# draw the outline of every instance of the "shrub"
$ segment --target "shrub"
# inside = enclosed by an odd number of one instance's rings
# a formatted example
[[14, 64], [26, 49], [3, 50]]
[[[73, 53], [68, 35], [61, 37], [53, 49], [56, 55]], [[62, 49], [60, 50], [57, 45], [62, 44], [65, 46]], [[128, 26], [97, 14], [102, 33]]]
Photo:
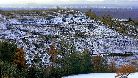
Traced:
[[126, 64], [124, 65], [123, 65], [119, 68], [117, 69], [116, 74], [118, 74], [114, 77], [117, 77], [122, 76], [120, 77], [126, 76], [126, 78], [129, 74], [134, 73], [136, 72], [136, 68], [132, 65]]

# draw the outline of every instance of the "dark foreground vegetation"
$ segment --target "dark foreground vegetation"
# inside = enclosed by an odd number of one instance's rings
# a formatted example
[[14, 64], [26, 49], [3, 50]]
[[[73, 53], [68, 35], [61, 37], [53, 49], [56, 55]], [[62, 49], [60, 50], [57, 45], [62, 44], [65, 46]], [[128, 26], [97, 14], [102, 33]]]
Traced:
[[[80, 53], [81, 52], [76, 52], [74, 49], [74, 47], [67, 44], [62, 43], [62, 49], [55, 49], [54, 45], [51, 45], [51, 47], [49, 51], [49, 55], [51, 55], [51, 58], [49, 59], [52, 63], [45, 67], [37, 65], [31, 64], [33, 65], [27, 65], [24, 57], [25, 57], [25, 53], [22, 48], [17, 48], [17, 46], [16, 44], [5, 41], [0, 41], [0, 62], [1, 78], [60, 78], [63, 76], [65, 76], [75, 74], [98, 72], [115, 72], [115, 67], [112, 63], [112, 65], [108, 65], [106, 60], [103, 57], [99, 56], [90, 56], [90, 54], [86, 50]], [[39, 63], [39, 59], [36, 57], [34, 61], [37, 63], [38, 61]], [[57, 57], [57, 55], [61, 55], [63, 57]], [[68, 52], [67, 50], [68, 48]]]

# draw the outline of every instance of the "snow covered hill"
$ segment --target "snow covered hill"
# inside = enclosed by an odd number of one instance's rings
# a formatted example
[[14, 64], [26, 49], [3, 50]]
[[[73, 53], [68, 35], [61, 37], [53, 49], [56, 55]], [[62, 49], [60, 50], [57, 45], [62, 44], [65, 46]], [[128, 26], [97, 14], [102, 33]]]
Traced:
[[[38, 13], [34, 11], [15, 12], [11, 12], [12, 16], [15, 16], [12, 18], [8, 18], [10, 17], [3, 14], [0, 14], [0, 39], [3, 40], [7, 40], [12, 41], [17, 43], [18, 47], [23, 47], [26, 53], [26, 56], [27, 64], [32, 64], [36, 54], [41, 60], [40, 64], [43, 65], [47, 65], [51, 62], [49, 61], [50, 55], [49, 57], [48, 52], [47, 48], [54, 42], [58, 49], [58, 46], [60, 41], [65, 40], [66, 42], [75, 46], [77, 51], [82, 51], [86, 49], [88, 49], [91, 55], [96, 54], [100, 54], [121, 53], [125, 53], [130, 52], [134, 54], [134, 56], [131, 56], [131, 59], [136, 60], [138, 59], [137, 55], [138, 53], [138, 40], [127, 36], [124, 36], [114, 30], [110, 29], [106, 26], [100, 21], [97, 21], [86, 16], [85, 13], [79, 11], [73, 10], [64, 10], [60, 9], [62, 10], [42, 11]], [[126, 62], [127, 60], [127, 64], [130, 59], [122, 58], [122, 61]], [[111, 58], [116, 61], [118, 59], [116, 58], [108, 57], [110, 62]], [[122, 64], [121, 63], [117, 61], [118, 64]]]

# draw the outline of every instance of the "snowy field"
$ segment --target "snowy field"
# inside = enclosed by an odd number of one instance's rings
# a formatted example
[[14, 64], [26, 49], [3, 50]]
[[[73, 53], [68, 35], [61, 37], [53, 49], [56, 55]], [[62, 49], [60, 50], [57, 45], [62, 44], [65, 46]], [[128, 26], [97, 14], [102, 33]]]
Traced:
[[[115, 75], [117, 74], [113, 73], [91, 73], [89, 74], [83, 74], [71, 76], [63, 77], [64, 78], [115, 78]], [[131, 74], [127, 77], [130, 78], [138, 78], [138, 73], [134, 73], [132, 74]]]

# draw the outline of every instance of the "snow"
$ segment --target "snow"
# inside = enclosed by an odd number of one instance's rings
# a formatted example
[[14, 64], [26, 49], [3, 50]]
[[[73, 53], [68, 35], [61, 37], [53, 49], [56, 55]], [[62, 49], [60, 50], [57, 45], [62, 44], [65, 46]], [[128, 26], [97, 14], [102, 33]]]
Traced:
[[[117, 73], [92, 73], [88, 74], [83, 74], [70, 76], [64, 77], [62, 78], [115, 78], [116, 74]], [[128, 78], [138, 78], [138, 73], [133, 73], [129, 75]]]
[[[73, 12], [71, 11], [73, 10], [62, 12], [64, 13], [57, 13], [63, 10], [59, 10], [58, 12], [53, 12], [49, 14], [50, 13], [46, 14], [50, 17], [44, 18], [45, 17], [41, 17], [36, 13], [34, 16], [34, 13], [28, 13], [29, 16], [23, 15], [23, 17], [17, 18], [6, 18], [8, 17], [0, 14], [0, 20], [1, 18], [0, 25], [0, 39], [16, 41], [18, 47], [23, 47], [26, 54], [27, 55], [26, 60], [30, 60], [26, 63], [30, 64], [32, 58], [36, 52], [42, 52], [41, 53], [42, 57], [40, 56], [42, 59], [43, 64], [45, 61], [45, 64], [49, 62], [48, 58], [49, 57], [43, 54], [47, 53], [46, 48], [49, 48], [49, 45], [51, 45], [52, 40], [47, 40], [43, 39], [43, 36], [55, 36], [55, 35], [59, 36], [59, 38], [55, 38], [56, 44], [58, 44], [58, 42], [62, 40], [66, 40], [67, 43], [75, 45], [77, 51], [81, 51], [80, 52], [87, 48], [91, 53], [97, 54], [102, 53], [106, 53], [108, 54], [109, 52], [118, 53], [131, 52], [138, 53], [138, 40], [136, 39], [131, 38], [127, 36], [124, 36], [114, 30], [113, 30], [109, 28], [103, 24], [101, 24], [102, 22], [94, 20], [95, 19], [85, 18], [87, 17], [84, 13], [77, 11], [78, 12], [73, 11], [76, 14], [71, 14], [67, 12]], [[76, 36], [77, 33], [82, 33], [82, 36], [83, 36], [84, 33], [84, 38], [82, 37], [77, 37]], [[121, 65], [119, 61], [121, 61], [122, 64], [123, 63], [126, 61], [125, 57], [123, 60], [124, 62], [118, 59], [117, 64]], [[135, 61], [136, 60], [138, 59], [137, 57], [135, 57], [133, 56]], [[128, 24], [128, 25], [125, 26], [135, 27]], [[41, 47], [37, 47], [37, 45], [42, 45]], [[15, 16], [20, 15], [15, 13]], [[43, 49], [40, 51], [39, 50], [39, 49]], [[36, 17], [36, 14], [37, 15], [39, 16]], [[110, 56], [109, 60], [111, 58]], [[120, 59], [121, 58], [116, 58], [119, 59]], [[64, 19], [65, 21], [62, 20]], [[52, 19], [51, 17], [52, 15]]]

